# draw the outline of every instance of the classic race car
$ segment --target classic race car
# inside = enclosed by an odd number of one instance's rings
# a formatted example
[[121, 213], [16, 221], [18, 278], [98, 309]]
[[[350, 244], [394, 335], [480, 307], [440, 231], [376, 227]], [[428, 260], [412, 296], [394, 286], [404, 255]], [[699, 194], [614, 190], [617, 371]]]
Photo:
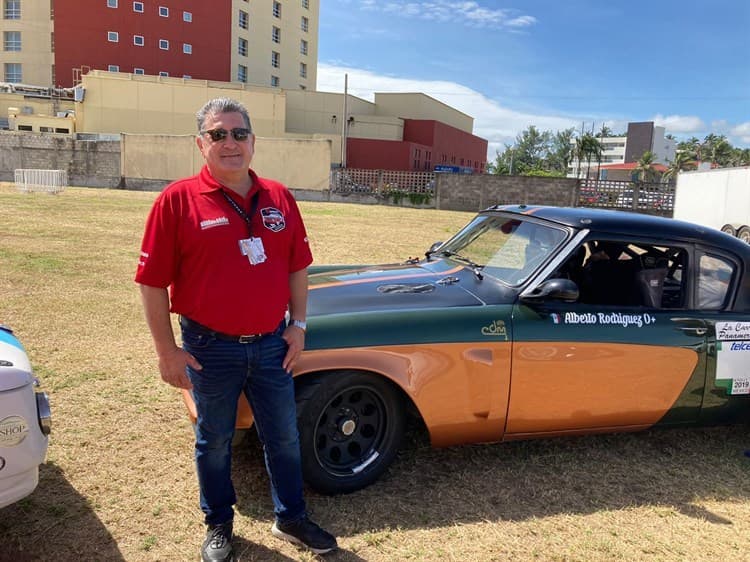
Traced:
[[0, 324], [0, 508], [15, 502], [32, 493], [38, 483], [39, 472], [38, 468], [45, 458], [51, 426], [51, 418], [48, 398], [46, 394], [35, 389], [39, 386], [38, 380], [33, 377], [30, 363], [24, 348], [9, 328]]
[[[422, 418], [434, 446], [592, 433], [641, 430], [657, 426], [687, 426], [737, 422], [750, 416], [750, 246], [721, 232], [670, 219], [600, 209], [521, 206], [495, 206], [481, 213], [446, 243], [436, 243], [424, 256], [398, 265], [355, 267], [311, 267], [306, 350], [295, 368], [299, 425], [305, 480], [322, 493], [351, 492], [373, 483], [395, 458], [408, 413]], [[249, 428], [253, 417], [243, 397], [236, 427]], [[189, 409], [194, 410], [189, 393], [184, 393]]]

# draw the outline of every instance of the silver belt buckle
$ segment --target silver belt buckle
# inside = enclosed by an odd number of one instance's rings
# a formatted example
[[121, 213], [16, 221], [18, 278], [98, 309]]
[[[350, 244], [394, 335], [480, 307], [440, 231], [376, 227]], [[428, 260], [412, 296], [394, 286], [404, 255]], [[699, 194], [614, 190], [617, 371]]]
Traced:
[[253, 335], [243, 335], [239, 337], [238, 342], [243, 344], [252, 343], [258, 339], [259, 335], [255, 334]]

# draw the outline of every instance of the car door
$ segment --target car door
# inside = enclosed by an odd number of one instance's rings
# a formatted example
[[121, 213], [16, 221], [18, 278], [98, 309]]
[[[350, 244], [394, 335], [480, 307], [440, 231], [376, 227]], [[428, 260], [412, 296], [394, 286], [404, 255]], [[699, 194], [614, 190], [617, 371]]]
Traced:
[[[655, 255], [634, 253], [629, 259], [638, 261], [627, 266], [633, 271], [632, 287], [613, 285], [631, 273], [615, 272], [610, 278], [612, 298], [589, 303], [584, 295], [576, 302], [518, 300], [514, 308], [511, 386], [506, 431], [507, 437], [535, 434], [642, 429], [658, 423], [686, 423], [698, 420], [705, 387], [707, 331], [702, 312], [688, 308], [691, 284], [688, 274], [693, 249], [685, 244], [666, 244], [660, 240], [645, 241], [622, 238], [613, 241], [642, 252], [644, 247], [673, 256], [667, 267], [667, 274], [662, 276], [658, 302], [637, 302], [625, 295], [639, 283], [636, 271], [648, 274], [664, 268]], [[596, 251], [596, 242], [587, 240], [587, 267]]]
[[702, 314], [707, 330], [707, 379], [700, 421], [707, 423], [718, 423], [732, 421], [742, 416], [747, 416], [750, 391], [750, 313], [733, 311], [733, 300], [739, 288], [739, 280], [742, 269], [741, 262], [731, 254], [710, 246], [699, 245], [696, 250], [696, 278], [693, 307]]

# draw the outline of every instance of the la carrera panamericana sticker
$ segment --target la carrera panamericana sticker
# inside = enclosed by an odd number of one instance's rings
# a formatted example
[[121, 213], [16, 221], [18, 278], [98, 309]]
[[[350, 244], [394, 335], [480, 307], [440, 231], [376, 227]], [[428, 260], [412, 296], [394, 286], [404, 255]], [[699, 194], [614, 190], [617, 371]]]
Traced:
[[716, 322], [717, 344], [717, 355], [716, 378], [717, 386], [726, 387], [728, 394], [750, 394], [750, 322]]

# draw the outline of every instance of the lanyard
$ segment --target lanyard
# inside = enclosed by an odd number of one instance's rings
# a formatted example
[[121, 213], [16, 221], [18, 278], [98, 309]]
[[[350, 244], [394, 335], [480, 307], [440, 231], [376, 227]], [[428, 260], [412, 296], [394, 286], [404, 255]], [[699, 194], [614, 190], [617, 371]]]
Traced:
[[241, 218], [247, 222], [249, 234], [248, 238], [252, 238], [252, 218], [256, 212], [258, 207], [260, 190], [256, 191], [251, 200], [251, 209], [249, 215], [236, 203], [232, 197], [227, 194], [223, 189], [221, 192], [224, 197]]

